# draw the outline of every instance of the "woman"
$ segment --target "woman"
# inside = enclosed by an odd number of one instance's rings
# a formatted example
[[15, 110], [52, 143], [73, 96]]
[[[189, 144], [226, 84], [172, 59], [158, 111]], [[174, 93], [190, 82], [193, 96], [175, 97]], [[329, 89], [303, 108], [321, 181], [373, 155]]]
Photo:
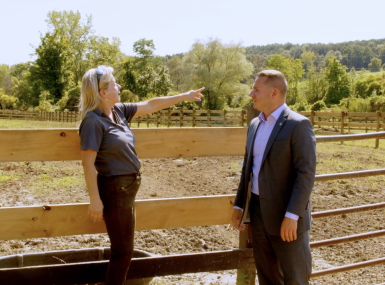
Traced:
[[107, 273], [106, 285], [117, 285], [124, 284], [133, 253], [135, 221], [135, 210], [134, 205], [135, 197], [141, 183], [140, 172], [140, 163], [134, 148], [135, 138], [128, 125], [131, 119], [169, 107], [183, 100], [194, 101], [200, 101], [202, 96], [201, 92], [204, 88], [173, 96], [156, 98], [147, 101], [136, 103], [120, 103], [119, 95], [121, 86], [115, 82], [112, 67], [101, 66], [97, 68], [88, 70], [82, 78], [82, 84], [79, 108], [82, 120], [79, 130], [81, 142], [81, 157], [86, 183], [90, 198], [88, 213], [89, 218], [95, 223], [104, 220], [111, 243], [111, 257]]

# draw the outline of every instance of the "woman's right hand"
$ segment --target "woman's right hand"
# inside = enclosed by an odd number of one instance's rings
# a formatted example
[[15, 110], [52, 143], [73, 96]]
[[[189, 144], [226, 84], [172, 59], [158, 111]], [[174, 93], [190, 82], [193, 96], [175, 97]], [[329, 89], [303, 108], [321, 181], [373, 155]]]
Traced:
[[91, 200], [90, 203], [88, 210], [88, 216], [95, 224], [95, 222], [99, 222], [103, 220], [103, 204], [101, 200], [99, 199], [95, 199], [97, 200]]

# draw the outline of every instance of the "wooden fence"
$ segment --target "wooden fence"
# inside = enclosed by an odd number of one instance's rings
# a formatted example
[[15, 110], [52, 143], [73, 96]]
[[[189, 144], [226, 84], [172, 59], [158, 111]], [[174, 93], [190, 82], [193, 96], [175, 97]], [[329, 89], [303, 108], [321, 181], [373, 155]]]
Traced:
[[[186, 128], [184, 129], [137, 129], [133, 130], [137, 140], [137, 151], [140, 158], [164, 158], [210, 156], [243, 156], [247, 128]], [[104, 223], [92, 223], [87, 217], [87, 204], [67, 204], [65, 205], [53, 205], [0, 208], [0, 240], [8, 240], [62, 236], [80, 234], [106, 233]], [[234, 195], [213, 196], [142, 200], [136, 201], [138, 230], [161, 229], [183, 227], [228, 224], [230, 220]], [[133, 259], [127, 278], [143, 278], [187, 273], [237, 269], [241, 271], [247, 268], [255, 274], [252, 249], [243, 248], [242, 244], [246, 244], [247, 237], [243, 232], [240, 236], [240, 249], [222, 251]], [[80, 159], [79, 146], [79, 137], [76, 129], [47, 129], [43, 130], [0, 130], [2, 141], [0, 148], [0, 162], [11, 161], [45, 161], [76, 160]], [[107, 261], [91, 262], [5, 269], [0, 269], [0, 280], [7, 280], [8, 285], [19, 284], [73, 284], [102, 282], [107, 268]], [[322, 241], [311, 242], [311, 248], [385, 235], [384, 230]], [[378, 264], [385, 262], [384, 258], [313, 272], [311, 278]], [[364, 173], [361, 171], [348, 173], [317, 175], [316, 181], [379, 175], [385, 174], [385, 168]], [[385, 208], [385, 202], [372, 205], [360, 206], [351, 208], [312, 213], [314, 218], [381, 208]], [[317, 137], [317, 143], [335, 141], [385, 137], [385, 132], [371, 134]]]
[[[133, 119], [130, 124], [130, 127], [193, 127], [246, 126], [246, 121], [247, 110], [234, 110], [230, 111], [224, 110], [163, 110], [158, 112]], [[315, 129], [316, 133], [327, 135], [343, 134], [355, 132], [368, 132], [385, 130], [385, 112], [369, 112], [365, 113], [351, 112], [313, 112], [298, 112], [310, 119]], [[0, 110], [0, 119], [38, 120], [43, 121], [68, 122], [72, 123], [80, 120], [78, 112], [28, 112], [5, 110]]]
[[[223, 127], [232, 126], [245, 126], [246, 120], [246, 111], [242, 110], [241, 111], [213, 110], [162, 110], [152, 114], [146, 115], [133, 119], [130, 123], [130, 127], [203, 127], [219, 126]], [[78, 112], [64, 112], [60, 111], [54, 112], [33, 112], [11, 111], [8, 110], [4, 111], [0, 110], [0, 119], [9, 119], [50, 121], [75, 123], [81, 121]]]

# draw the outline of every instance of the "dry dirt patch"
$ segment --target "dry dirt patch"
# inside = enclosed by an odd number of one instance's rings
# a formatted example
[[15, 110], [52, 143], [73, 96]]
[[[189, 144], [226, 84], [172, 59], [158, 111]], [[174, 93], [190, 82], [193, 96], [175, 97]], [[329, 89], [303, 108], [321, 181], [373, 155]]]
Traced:
[[[241, 157], [216, 157], [214, 158], [195, 158], [178, 160], [170, 159], [160, 159], [142, 160], [143, 182], [137, 198], [146, 199], [227, 194], [234, 194], [238, 181]], [[15, 206], [88, 202], [81, 166], [79, 162], [27, 162], [23, 163], [0, 163], [0, 206], [4, 207]], [[226, 225], [145, 231], [137, 232], [135, 246], [155, 254], [165, 254], [198, 252], [236, 248], [238, 244], [238, 233]], [[385, 201], [384, 176], [332, 181], [316, 183], [311, 199], [313, 211], [318, 211], [381, 202]], [[376, 150], [370, 147], [333, 144], [317, 145], [317, 174], [383, 168], [385, 164], [385, 151], [381, 149]], [[385, 237], [320, 248], [313, 250], [313, 271], [377, 258], [385, 257]], [[314, 220], [311, 235], [312, 241], [384, 229], [384, 210], [377, 210], [362, 213], [318, 219]], [[108, 246], [108, 238], [106, 234], [64, 237], [0, 242], [0, 255], [74, 248]], [[314, 279], [311, 284], [377, 284], [385, 281], [385, 265], [371, 267]], [[234, 284], [234, 271], [217, 275], [185, 275], [156, 279], [153, 284]]]

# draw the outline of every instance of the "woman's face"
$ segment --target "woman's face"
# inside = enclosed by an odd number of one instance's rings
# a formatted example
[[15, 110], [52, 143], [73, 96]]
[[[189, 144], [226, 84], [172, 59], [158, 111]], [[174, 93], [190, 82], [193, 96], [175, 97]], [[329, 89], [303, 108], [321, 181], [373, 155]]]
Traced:
[[120, 95], [119, 97], [121, 86], [115, 82], [115, 78], [113, 77], [112, 77], [109, 83], [109, 87], [106, 89], [104, 89], [105, 97], [106, 100], [114, 104], [120, 102]]

